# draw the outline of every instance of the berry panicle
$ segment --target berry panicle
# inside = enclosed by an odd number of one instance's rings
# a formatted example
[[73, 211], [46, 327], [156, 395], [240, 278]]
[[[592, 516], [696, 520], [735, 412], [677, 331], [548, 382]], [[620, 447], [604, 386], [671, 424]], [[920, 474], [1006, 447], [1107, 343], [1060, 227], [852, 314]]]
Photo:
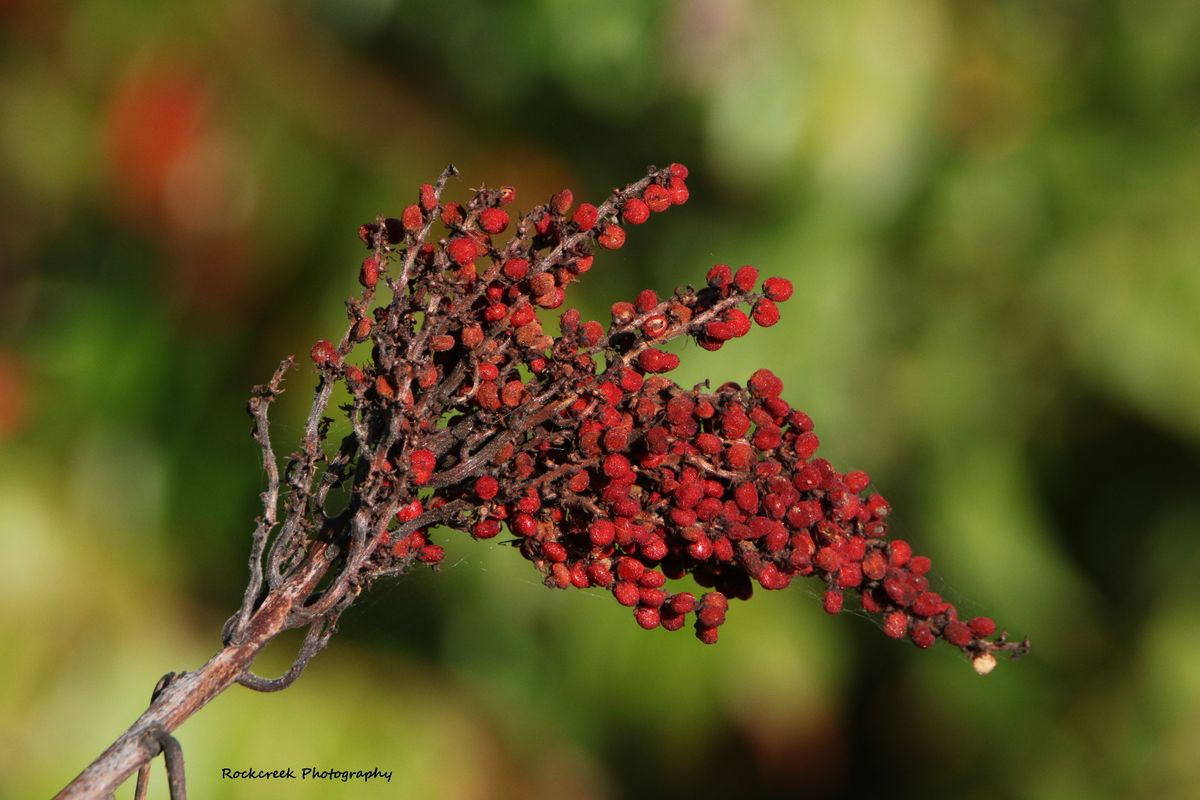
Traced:
[[[785, 277], [762, 277], [754, 266], [713, 265], [699, 283], [662, 296], [649, 288], [613, 305], [608, 321], [585, 320], [577, 309], [565, 308], [567, 288], [591, 270], [598, 250], [617, 250], [651, 218], [689, 200], [687, 167], [673, 163], [613, 192], [599, 203], [578, 202], [568, 188], [521, 213], [513, 187], [479, 188], [465, 204], [442, 198], [452, 166], [433, 184], [424, 184], [399, 218], [380, 218], [358, 230], [370, 253], [360, 267], [361, 294], [347, 302], [351, 325], [340, 344], [322, 340], [311, 349], [323, 386], [342, 379], [354, 399], [348, 410], [354, 433], [342, 445], [345, 461], [363, 460], [370, 468], [344, 472], [366, 529], [347, 545], [371, 575], [393, 574], [414, 561], [436, 564], [445, 552], [428, 538], [434, 526], [448, 526], [488, 540], [505, 530], [551, 588], [602, 588], [631, 611], [640, 628], [678, 630], [689, 620], [701, 642], [715, 643], [732, 599], [749, 600], [755, 589], [782, 590], [801, 577], [824, 584], [824, 609], [834, 615], [853, 602], [880, 620], [885, 634], [925, 648], [942, 638], [966, 654], [981, 674], [995, 666], [995, 653], [1020, 654], [1028, 644], [1009, 642], [989, 618], [960, 619], [956, 608], [929, 587], [930, 562], [888, 532], [889, 506], [863, 471], [841, 472], [818, 454], [819, 440], [810, 417], [784, 400], [782, 381], [768, 369], [755, 370], [744, 384], [683, 388], [668, 377], [681, 360], [662, 345], [685, 335], [706, 350], [717, 350], [761, 326], [774, 325], [796, 289]], [[356, 366], [346, 360], [357, 341], [371, 342], [371, 359]], [[699, 598], [671, 586], [687, 575], [706, 590]], [[559, 335], [544, 331], [542, 314], [559, 313]]]

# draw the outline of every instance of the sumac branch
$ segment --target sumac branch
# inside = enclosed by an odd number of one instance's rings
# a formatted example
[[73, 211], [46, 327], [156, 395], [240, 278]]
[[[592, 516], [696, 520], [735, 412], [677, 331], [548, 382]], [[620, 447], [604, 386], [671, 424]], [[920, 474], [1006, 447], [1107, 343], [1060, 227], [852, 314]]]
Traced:
[[[568, 287], [592, 269], [597, 249], [619, 250], [631, 229], [688, 200], [687, 168], [674, 163], [614, 192], [600, 204], [578, 203], [566, 189], [524, 214], [509, 214], [517, 196], [513, 187], [479, 188], [465, 205], [442, 199], [451, 166], [396, 218], [380, 218], [358, 230], [369, 251], [359, 269], [362, 291], [346, 302], [348, 325], [339, 340], [318, 340], [309, 351], [319, 377], [300, 446], [279, 470], [269, 431], [268, 412], [295, 360], [286, 359], [267, 384], [255, 388], [249, 408], [268, 480], [250, 551], [250, 579], [240, 607], [223, 628], [224, 649], [206, 666], [168, 682], [139, 720], [59, 796], [103, 796], [173, 741], [168, 734], [199, 707], [235, 682], [260, 691], [280, 690], [293, 682], [334, 633], [339, 616], [375, 581], [443, 560], [434, 529], [454, 529], [484, 540], [506, 535], [552, 589], [599, 587], [629, 609], [640, 628], [676, 631], [690, 623], [701, 643], [713, 644], [734, 600], [810, 577], [824, 586], [824, 610], [836, 615], [851, 594], [864, 611], [879, 617], [884, 634], [928, 649], [940, 638], [960, 650], [981, 675], [995, 667], [997, 653], [1022, 654], [1029, 644], [1008, 640], [989, 617], [964, 618], [928, 584], [929, 559], [913, 554], [908, 542], [888, 537], [889, 506], [862, 471], [841, 472], [820, 457], [812, 419], [783, 399], [783, 384], [769, 369], [758, 369], [745, 383], [683, 388], [667, 377], [680, 360], [661, 346], [684, 336], [713, 351], [761, 326], [773, 326], [795, 289], [786, 278], [761, 279], [755, 267], [713, 266], [702, 284], [660, 296], [651, 288], [613, 306], [609, 324], [585, 320], [574, 308], [561, 313], [558, 336], [547, 335], [538, 312], [562, 307]], [[249, 671], [258, 651], [280, 632], [301, 627], [308, 632], [291, 669], [276, 679]], [[347, 435], [332, 442], [328, 406], [339, 382], [349, 391]], [[705, 590], [699, 597], [672, 584], [688, 575]]]

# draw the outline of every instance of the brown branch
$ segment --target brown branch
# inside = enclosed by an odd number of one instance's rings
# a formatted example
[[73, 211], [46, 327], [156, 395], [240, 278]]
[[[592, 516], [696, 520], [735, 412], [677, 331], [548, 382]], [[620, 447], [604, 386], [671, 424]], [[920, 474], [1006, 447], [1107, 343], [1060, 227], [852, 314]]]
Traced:
[[276, 636], [289, 628], [294, 610], [303, 605], [332, 565], [333, 556], [326, 544], [318, 543], [300, 566], [279, 589], [271, 592], [251, 618], [239, 643], [228, 645], [199, 669], [178, 676], [164, 689], [147, 710], [94, 761], [56, 796], [56, 800], [108, 797], [143, 764], [155, 757], [162, 748], [162, 734], [168, 735], [246, 673], [262, 648]]

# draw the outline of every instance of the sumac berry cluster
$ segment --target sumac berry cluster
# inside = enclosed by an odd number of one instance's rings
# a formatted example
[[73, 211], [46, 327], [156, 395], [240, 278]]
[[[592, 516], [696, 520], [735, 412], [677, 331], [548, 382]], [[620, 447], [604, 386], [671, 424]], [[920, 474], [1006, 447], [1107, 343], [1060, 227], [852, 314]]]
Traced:
[[[681, 387], [667, 376], [680, 362], [663, 344], [687, 335], [705, 350], [716, 350], [759, 326], [773, 326], [795, 290], [790, 280], [761, 276], [755, 267], [714, 265], [699, 288], [688, 286], [661, 297], [650, 288], [612, 306], [608, 323], [586, 319], [574, 308], [560, 313], [557, 336], [546, 332], [541, 314], [563, 306], [567, 287], [593, 268], [595, 250], [621, 248], [628, 230], [688, 200], [687, 168], [674, 163], [616, 191], [601, 204], [578, 203], [567, 188], [526, 212], [509, 212], [518, 197], [513, 187], [479, 188], [465, 204], [443, 200], [442, 191], [454, 168], [421, 189], [399, 218], [381, 218], [358, 231], [370, 251], [360, 267], [361, 295], [348, 303], [351, 325], [340, 345], [321, 340], [311, 350], [324, 386], [341, 379], [353, 398], [348, 410], [353, 429], [337, 456], [359, 468], [334, 472], [333, 482], [353, 479], [355, 530], [369, 523], [372, 534], [347, 543], [368, 577], [398, 572], [415, 560], [436, 565], [445, 552], [430, 540], [431, 527], [442, 524], [490, 540], [506, 531], [550, 587], [601, 588], [631, 612], [640, 627], [678, 630], [690, 621], [700, 641], [715, 643], [732, 599], [750, 599], [756, 584], [764, 590], [784, 589], [797, 577], [811, 577], [825, 585], [823, 608], [837, 614], [851, 593], [866, 612], [878, 616], [885, 634], [929, 648], [938, 637], [963, 650], [981, 673], [992, 669], [995, 651], [1021, 652], [984, 617], [966, 620], [928, 584], [929, 560], [888, 534], [889, 506], [862, 471], [840, 472], [816, 454], [819, 442], [810, 417], [784, 400], [781, 380], [762, 368], [741, 385]], [[357, 342], [370, 342], [370, 357], [358, 365], [351, 363]], [[706, 592], [676, 591], [672, 584], [688, 576]], [[374, 295], [385, 288], [391, 297], [376, 304]]]

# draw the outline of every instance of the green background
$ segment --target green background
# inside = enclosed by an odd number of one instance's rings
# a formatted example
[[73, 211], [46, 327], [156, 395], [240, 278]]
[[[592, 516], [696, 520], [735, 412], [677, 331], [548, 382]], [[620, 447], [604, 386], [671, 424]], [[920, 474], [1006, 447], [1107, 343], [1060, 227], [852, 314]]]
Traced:
[[[500, 2], [8, 0], [0, 4], [0, 545], [0, 797], [48, 797], [140, 714], [159, 675], [204, 663], [239, 598], [261, 477], [243, 402], [280, 359], [338, 331], [361, 256], [357, 225], [414, 201], [416, 186], [453, 160], [464, 176], [449, 191], [511, 182], [526, 210], [564, 185], [595, 201], [655, 164], [688, 163], [692, 201], [630, 232], [623, 251], [604, 255], [567, 298], [594, 318], [641, 288], [697, 283], [713, 262], [752, 263], [797, 283], [780, 323], [712, 353], [685, 346], [679, 382], [740, 380], [769, 365], [785, 380], [785, 397], [815, 418], [824, 455], [844, 469], [865, 468], [895, 508], [893, 530], [934, 558], [937, 588], [967, 614], [988, 614], [1035, 645], [1031, 655], [980, 679], [949, 646], [926, 652], [888, 639], [864, 616], [827, 617], [811, 584], [736, 604], [715, 648], [682, 633], [644, 632], [607, 596], [549, 590], [511, 549], [449, 535], [447, 565], [376, 588], [345, 617], [340, 635], [294, 687], [277, 696], [232, 689], [180, 729], [193, 797], [743, 797], [1166, 798], [1194, 796], [1200, 783], [1200, 546], [1200, 3], [1123, 0], [1036, 2]], [[221, 781], [220, 769], [393, 769], [391, 784]], [[303, 367], [277, 409], [274, 436], [284, 452], [300, 432], [312, 367]], [[261, 658], [264, 673], [283, 669], [292, 639]]]

